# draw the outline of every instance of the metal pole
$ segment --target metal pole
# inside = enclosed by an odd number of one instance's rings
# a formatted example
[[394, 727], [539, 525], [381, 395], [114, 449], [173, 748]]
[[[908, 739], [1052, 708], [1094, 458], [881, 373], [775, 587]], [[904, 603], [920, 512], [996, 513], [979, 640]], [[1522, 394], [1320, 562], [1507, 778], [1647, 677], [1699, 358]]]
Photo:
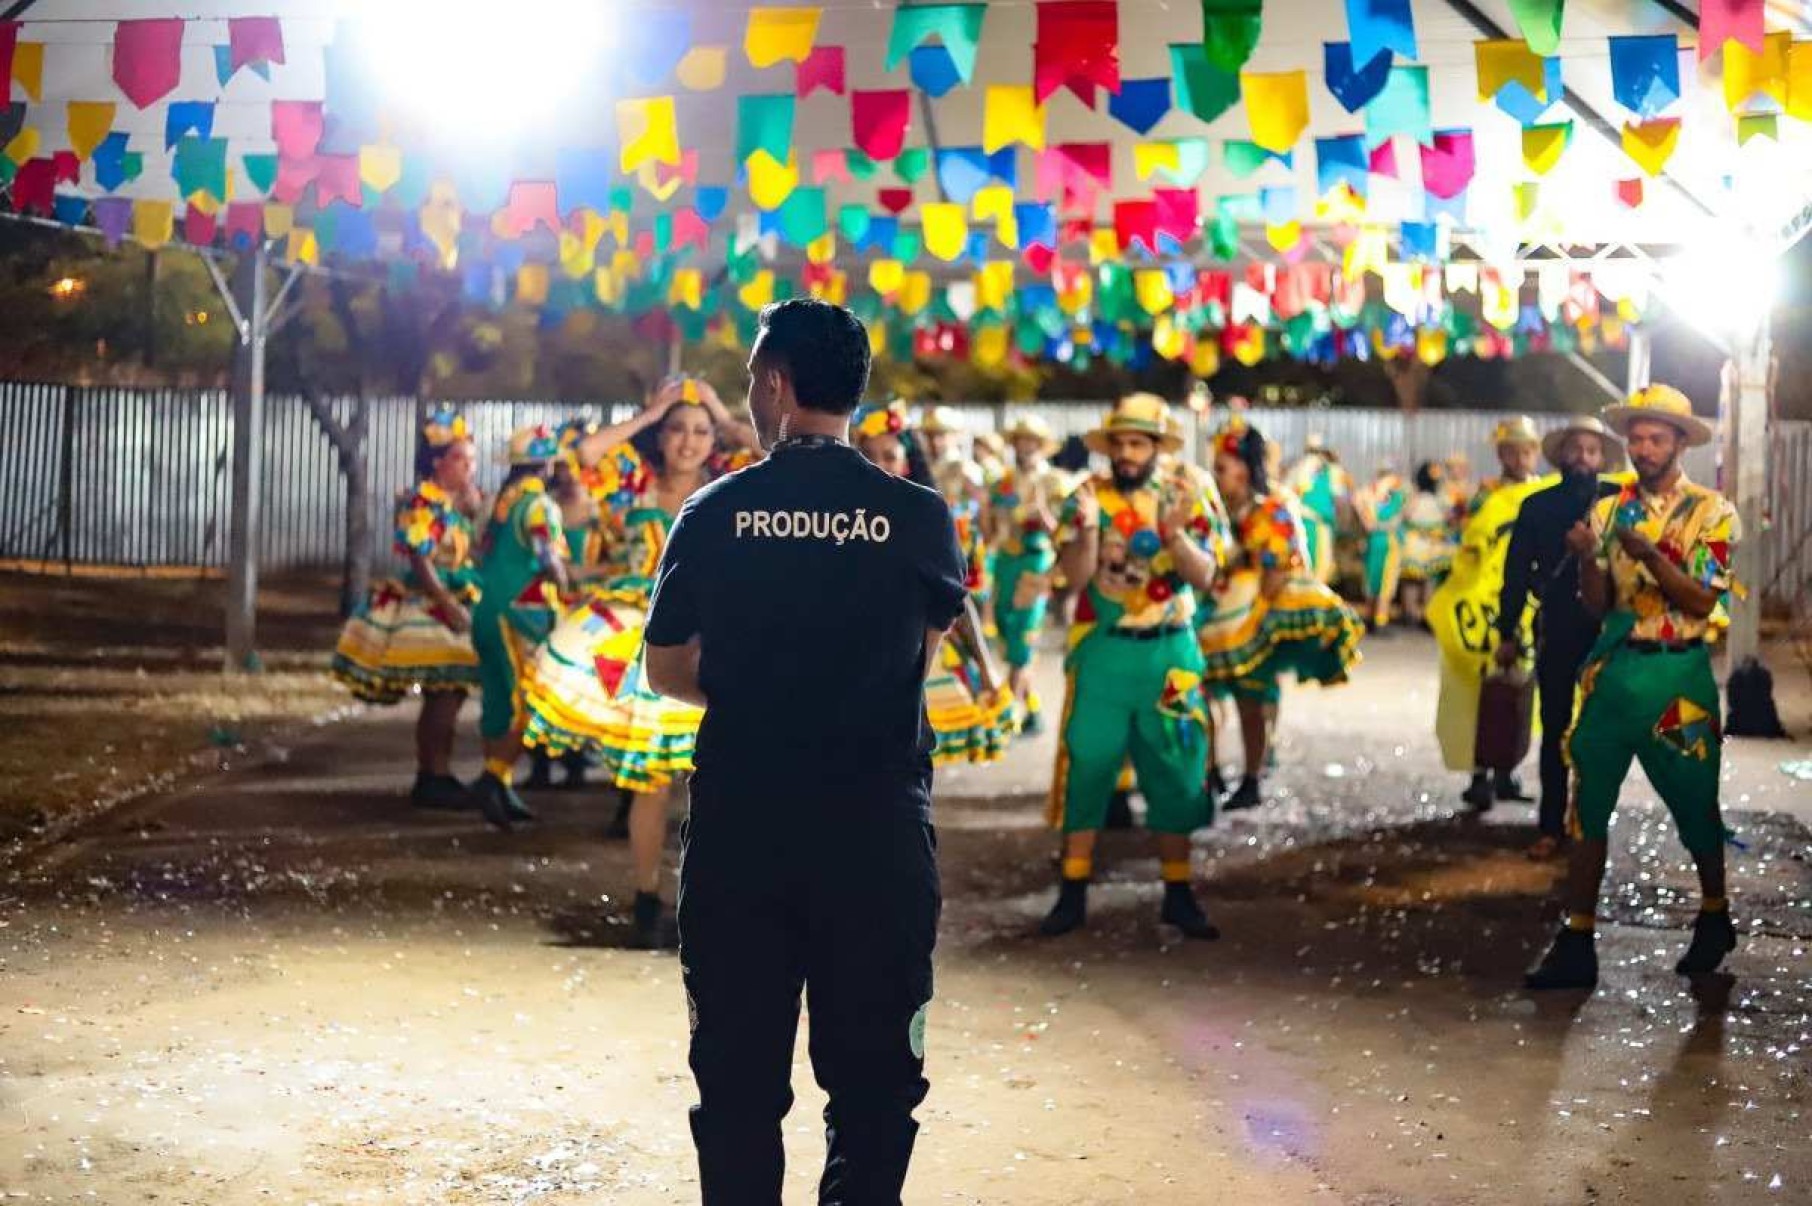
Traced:
[[1735, 344], [1728, 372], [1732, 379], [1732, 438], [1728, 441], [1732, 459], [1726, 487], [1736, 505], [1741, 528], [1732, 566], [1737, 581], [1753, 591], [1748, 598], [1733, 600], [1727, 651], [1731, 668], [1758, 655], [1760, 643], [1762, 543], [1767, 462], [1770, 437], [1770, 384], [1772, 355], [1769, 317], [1765, 316]]
[[240, 257], [233, 281], [240, 335], [234, 366], [233, 399], [234, 404], [231, 515], [226, 623], [226, 669], [229, 674], [257, 670], [256, 629], [257, 559], [261, 521], [260, 509], [261, 465], [264, 421], [265, 345], [269, 313], [266, 294], [266, 252], [262, 244]]
[[1627, 373], [1626, 379], [1627, 393], [1632, 395], [1651, 384], [1652, 364], [1652, 346], [1648, 331], [1642, 326], [1633, 326], [1629, 329]]

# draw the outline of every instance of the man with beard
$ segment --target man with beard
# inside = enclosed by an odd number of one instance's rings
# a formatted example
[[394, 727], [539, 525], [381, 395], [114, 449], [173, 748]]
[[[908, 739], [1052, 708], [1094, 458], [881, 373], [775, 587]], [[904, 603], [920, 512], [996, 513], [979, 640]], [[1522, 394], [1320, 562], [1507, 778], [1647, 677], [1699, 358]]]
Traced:
[[1581, 600], [1604, 620], [1579, 680], [1579, 711], [1566, 745], [1575, 780], [1568, 825], [1576, 841], [1570, 853], [1564, 925], [1544, 957], [1525, 979], [1531, 989], [1595, 987], [1594, 913], [1606, 864], [1608, 826], [1631, 762], [1639, 760], [1696, 865], [1703, 898], [1690, 945], [1675, 967], [1683, 975], [1713, 972], [1737, 943], [1725, 896], [1724, 833], [1718, 798], [1722, 739], [1719, 701], [1708, 645], [1719, 624], [1737, 530], [1736, 510], [1720, 493], [1687, 481], [1680, 462], [1686, 447], [1709, 443], [1714, 432], [1679, 391], [1663, 385], [1640, 390], [1626, 404], [1607, 408], [1604, 421], [1624, 438], [1638, 479], [1594, 505], [1590, 519], [1573, 524], [1564, 541], [1578, 563]]
[[1045, 935], [1061, 935], [1084, 925], [1095, 841], [1123, 768], [1129, 757], [1147, 805], [1147, 825], [1156, 835], [1165, 893], [1160, 918], [1194, 939], [1219, 937], [1192, 892], [1189, 835], [1213, 817], [1205, 777], [1213, 739], [1202, 686], [1203, 657], [1194, 632], [1199, 593], [1209, 590], [1231, 547], [1226, 515], [1213, 484], [1173, 458], [1182, 443], [1163, 400], [1148, 393], [1124, 398], [1086, 440], [1090, 449], [1111, 459], [1112, 473], [1090, 477], [1066, 500], [1057, 518], [1062, 572], [1079, 592], [1066, 662], [1068, 689], [1052, 795], [1052, 818], [1064, 834], [1059, 897], [1040, 928]]
[[1621, 445], [1598, 418], [1585, 415], [1543, 435], [1542, 454], [1562, 475], [1561, 482], [1532, 494], [1522, 505], [1512, 530], [1499, 602], [1497, 664], [1508, 670], [1524, 656], [1520, 635], [1527, 597], [1533, 589], [1538, 605], [1535, 620], [1535, 665], [1541, 722], [1539, 836], [1529, 852], [1531, 858], [1546, 859], [1557, 853], [1563, 840], [1568, 777], [1562, 743], [1571, 722], [1577, 673], [1599, 632], [1599, 618], [1584, 608], [1578, 597], [1578, 565], [1565, 546], [1566, 532], [1587, 515], [1597, 499], [1617, 492], [1617, 486], [1598, 476], [1608, 463], [1621, 459]]

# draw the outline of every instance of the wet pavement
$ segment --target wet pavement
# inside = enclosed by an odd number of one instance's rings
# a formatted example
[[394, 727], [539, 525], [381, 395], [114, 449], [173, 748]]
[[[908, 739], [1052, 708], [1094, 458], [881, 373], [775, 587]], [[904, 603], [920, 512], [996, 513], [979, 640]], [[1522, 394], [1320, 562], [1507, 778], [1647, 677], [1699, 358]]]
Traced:
[[[1054, 840], [1041, 823], [1051, 739], [1022, 744], [1004, 765], [943, 774], [938, 815], [947, 902], [929, 1044], [932, 1088], [907, 1201], [1000, 1203], [1315, 1201], [1358, 1203], [1795, 1202], [1812, 1200], [1808, 1035], [1812, 1028], [1812, 789], [1780, 770], [1806, 743], [1733, 743], [1727, 761], [1733, 907], [1743, 938], [1724, 975], [1691, 984], [1671, 972], [1696, 903], [1690, 866], [1645, 781], [1634, 779], [1615, 827], [1597, 993], [1532, 997], [1519, 976], [1550, 935], [1557, 865], [1528, 862], [1529, 805], [1466, 815], [1433, 747], [1433, 646], [1416, 636], [1373, 642], [1352, 686], [1287, 694], [1273, 802], [1201, 834], [1195, 858], [1223, 941], [1188, 945], [1157, 926], [1156, 860], [1140, 834], [1106, 835], [1088, 931], [1051, 942], [1030, 935], [1052, 892]], [[598, 793], [541, 793], [542, 825], [506, 837], [464, 817], [415, 815], [406, 805], [410, 715], [376, 713], [255, 752], [224, 773], [124, 808], [99, 826], [14, 864], [0, 896], [0, 1198], [23, 1201], [656, 1203], [697, 1200], [688, 1134], [684, 1005], [674, 958], [625, 950], [627, 850], [601, 836], [611, 805]], [[802, 1037], [789, 1139], [789, 1201], [809, 1201], [822, 1146]]]

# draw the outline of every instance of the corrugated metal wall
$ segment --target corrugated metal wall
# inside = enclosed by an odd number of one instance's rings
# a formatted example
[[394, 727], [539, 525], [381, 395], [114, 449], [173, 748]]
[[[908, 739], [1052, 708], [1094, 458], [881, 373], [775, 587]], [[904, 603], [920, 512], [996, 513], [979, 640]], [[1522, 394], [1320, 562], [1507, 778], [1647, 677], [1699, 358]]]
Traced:
[[[220, 392], [145, 391], [0, 382], [0, 562], [141, 567], [222, 567], [226, 558], [232, 419], [230, 399]], [[345, 495], [336, 455], [303, 399], [275, 395], [267, 400], [261, 565], [267, 568], [337, 565], [344, 555]], [[1491, 431], [1504, 416], [1498, 412], [1256, 409], [1249, 418], [1293, 460], [1310, 434], [1322, 435], [1361, 480], [1387, 461], [1408, 472], [1421, 462], [1465, 451], [1481, 474], [1495, 469]], [[1778, 601], [1790, 601], [1812, 572], [1812, 422], [1779, 425], [1772, 464], [1771, 528], [1763, 534], [1763, 588]], [[370, 433], [373, 532], [381, 558], [388, 558], [390, 511], [396, 493], [411, 486], [417, 410], [413, 398], [384, 398], [371, 402]], [[512, 430], [527, 423], [559, 423], [577, 412], [601, 419], [628, 415], [631, 404], [582, 405], [531, 401], [478, 401], [457, 404], [479, 443], [481, 484], [492, 490], [505, 472], [497, 457]], [[1029, 406], [968, 404], [955, 407], [976, 430], [991, 429], [1027, 410], [1041, 415], [1060, 435], [1081, 434], [1099, 421], [1100, 405], [1045, 402]], [[1689, 454], [1688, 471], [1701, 482], [1716, 481], [1715, 451], [1705, 447]], [[1191, 449], [1200, 449], [1205, 434], [1194, 415], [1180, 410]], [[341, 422], [352, 414], [351, 399], [331, 402]]]

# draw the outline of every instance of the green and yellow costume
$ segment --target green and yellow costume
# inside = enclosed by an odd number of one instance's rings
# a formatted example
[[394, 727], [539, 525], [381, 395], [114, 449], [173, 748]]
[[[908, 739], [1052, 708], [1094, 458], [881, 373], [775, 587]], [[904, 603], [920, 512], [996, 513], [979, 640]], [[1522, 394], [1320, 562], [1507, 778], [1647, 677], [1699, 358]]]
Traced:
[[1286, 486], [1300, 500], [1305, 544], [1312, 574], [1320, 583], [1331, 584], [1336, 572], [1336, 541], [1342, 508], [1351, 504], [1353, 485], [1347, 470], [1323, 450], [1313, 445], [1291, 470]]
[[[513, 480], [497, 498], [486, 535], [483, 559], [482, 596], [473, 614], [473, 643], [478, 654], [483, 688], [480, 731], [485, 740], [504, 738], [527, 720], [519, 677], [553, 627], [560, 601], [556, 582], [547, 575], [544, 562], [548, 556], [564, 558], [566, 543], [559, 508], [548, 494], [544, 478], [533, 473]], [[553, 456], [551, 432], [545, 458]]]

